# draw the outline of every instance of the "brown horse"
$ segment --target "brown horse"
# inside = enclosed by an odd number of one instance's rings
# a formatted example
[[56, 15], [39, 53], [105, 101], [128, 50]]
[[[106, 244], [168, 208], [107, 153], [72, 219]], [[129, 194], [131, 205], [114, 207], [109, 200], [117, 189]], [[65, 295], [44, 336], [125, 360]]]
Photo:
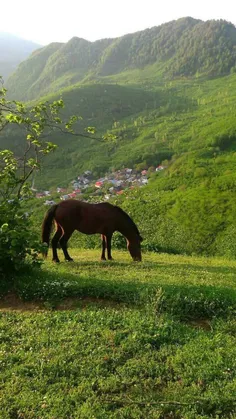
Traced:
[[99, 233], [101, 234], [102, 242], [102, 250], [101, 259], [106, 260], [105, 254], [106, 248], [109, 261], [112, 259], [111, 252], [111, 241], [113, 233], [117, 231], [124, 235], [127, 241], [127, 247], [134, 261], [141, 261], [141, 245], [142, 239], [137, 227], [127, 213], [120, 208], [109, 203], [105, 203], [93, 204], [71, 199], [52, 206], [48, 211], [44, 219], [42, 229], [42, 240], [49, 248], [49, 241], [53, 220], [55, 220], [56, 228], [56, 232], [52, 239], [53, 261], [59, 262], [57, 251], [57, 245], [59, 241], [66, 260], [70, 261], [74, 260], [69, 256], [67, 249], [67, 243], [72, 234], [76, 230], [89, 235]]

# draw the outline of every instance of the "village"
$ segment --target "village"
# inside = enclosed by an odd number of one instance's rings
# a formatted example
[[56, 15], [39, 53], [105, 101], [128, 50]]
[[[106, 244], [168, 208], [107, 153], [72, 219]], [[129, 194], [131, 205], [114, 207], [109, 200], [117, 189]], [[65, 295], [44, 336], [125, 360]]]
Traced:
[[158, 167], [154, 167], [140, 171], [130, 168], [124, 168], [107, 174], [103, 177], [95, 180], [92, 173], [89, 169], [71, 181], [67, 188], [63, 188], [59, 186], [54, 190], [46, 190], [40, 192], [34, 189], [36, 199], [45, 199], [44, 205], [49, 206], [55, 204], [54, 197], [56, 194], [62, 200], [72, 199], [86, 196], [99, 196], [108, 201], [113, 195], [121, 195], [127, 190], [141, 187], [147, 185], [150, 173], [162, 171], [165, 167], [161, 165], [156, 166]]

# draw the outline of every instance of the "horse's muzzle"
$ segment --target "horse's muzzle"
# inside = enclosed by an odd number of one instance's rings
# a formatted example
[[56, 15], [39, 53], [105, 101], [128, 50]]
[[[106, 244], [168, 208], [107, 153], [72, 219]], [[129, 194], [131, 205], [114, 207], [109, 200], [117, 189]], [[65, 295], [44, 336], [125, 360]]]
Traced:
[[140, 257], [133, 257], [133, 261], [136, 262], [141, 262], [142, 260], [142, 258]]

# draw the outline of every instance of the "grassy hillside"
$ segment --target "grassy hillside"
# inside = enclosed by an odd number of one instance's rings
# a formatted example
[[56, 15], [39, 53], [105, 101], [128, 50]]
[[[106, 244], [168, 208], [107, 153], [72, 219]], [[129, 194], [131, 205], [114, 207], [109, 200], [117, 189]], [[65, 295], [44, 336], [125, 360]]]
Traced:
[[[191, 162], [195, 157], [204, 164], [204, 159], [218, 175], [225, 165], [214, 165], [215, 158], [222, 156], [234, 160], [235, 138], [235, 99], [236, 75], [232, 75], [223, 78], [193, 81], [184, 80], [174, 81], [163, 84], [158, 83], [152, 85], [152, 88], [137, 85], [89, 85], [66, 90], [61, 93], [66, 105], [66, 113], [80, 115], [84, 118], [77, 127], [77, 131], [83, 132], [85, 126], [97, 126], [97, 137], [109, 131], [115, 134], [117, 138], [115, 142], [104, 144], [91, 140], [58, 135], [52, 138], [59, 146], [58, 150], [47, 159], [44, 172], [37, 177], [38, 186], [50, 187], [59, 184], [66, 186], [77, 174], [89, 169], [98, 175], [114, 168], [118, 169], [122, 167], [133, 166], [139, 163], [145, 167], [159, 164], [167, 158], [171, 167], [171, 181], [184, 184], [187, 180], [177, 179], [178, 175], [191, 178], [191, 182], [199, 182], [195, 179], [202, 174], [200, 169], [195, 172], [197, 164]], [[11, 145], [16, 148], [19, 143], [19, 136], [15, 132], [15, 140], [11, 137]], [[1, 140], [3, 148], [9, 144], [9, 137]], [[205, 169], [205, 177], [212, 175], [211, 169]]]
[[[48, 172], [54, 176], [53, 184], [68, 179], [80, 170], [100, 168], [103, 172], [114, 166], [118, 168], [146, 161], [147, 165], [156, 164], [174, 154], [178, 154], [191, 150], [203, 149], [207, 152], [211, 151], [225, 151], [224, 139], [220, 139], [220, 135], [233, 135], [234, 130], [236, 77], [233, 75], [218, 79], [190, 81], [186, 80], [171, 81], [164, 84], [153, 77], [152, 86], [138, 85], [138, 75], [133, 74], [133, 84], [118, 85], [114, 84], [99, 84], [80, 86], [62, 91], [61, 94], [65, 102], [67, 114], [76, 114], [82, 116], [83, 120], [76, 129], [82, 131], [85, 126], [96, 126], [98, 130], [98, 136], [111, 129], [117, 136], [117, 143], [104, 146], [91, 140], [58, 136], [51, 138], [62, 147], [48, 160], [48, 165], [55, 169]], [[15, 148], [19, 145], [19, 135], [16, 131], [14, 136], [6, 137], [1, 136], [1, 147], [11, 146]], [[69, 173], [65, 178], [65, 172], [69, 166]], [[48, 186], [46, 179], [49, 175], [45, 175], [45, 181]], [[66, 153], [66, 162], [65, 157], [64, 149]]]
[[[37, 187], [45, 189], [58, 186], [67, 186], [73, 179], [84, 171], [90, 169], [96, 177], [114, 168], [133, 167], [137, 164], [144, 168], [155, 166], [164, 161], [166, 168], [161, 174], [152, 175], [148, 186], [127, 194], [124, 198], [114, 200], [131, 214], [137, 223], [145, 239], [144, 248], [151, 250], [179, 253], [216, 254], [231, 257], [236, 257], [235, 193], [236, 185], [235, 171], [236, 157], [235, 106], [236, 74], [208, 80], [178, 80], [162, 83], [156, 79], [153, 72], [152, 86], [139, 85], [137, 81], [139, 74], [133, 75], [133, 83], [121, 85], [111, 84], [98, 84], [80, 86], [62, 91], [62, 96], [65, 101], [67, 114], [76, 113], [84, 118], [76, 129], [83, 131], [84, 126], [98, 126], [98, 136], [109, 130], [117, 135], [117, 141], [103, 144], [94, 140], [58, 135], [52, 139], [60, 145], [57, 151], [47, 159], [41, 173], [36, 174], [35, 183]], [[81, 235], [74, 238], [70, 244], [85, 247], [96, 247], [100, 241], [94, 237], [90, 238]], [[3, 147], [11, 146], [20, 152], [19, 134], [15, 133], [1, 139]], [[36, 225], [39, 232], [45, 207], [38, 201]], [[39, 213], [38, 206], [42, 206]]]
[[[86, 170], [91, 170], [95, 178], [113, 169], [128, 167], [150, 168], [164, 162], [166, 169], [160, 174], [152, 175], [148, 186], [115, 200], [134, 217], [145, 237], [144, 248], [152, 250], [179, 253], [215, 254], [236, 257], [235, 193], [236, 183], [235, 173], [236, 145], [235, 117], [236, 113], [236, 74], [231, 66], [231, 74], [218, 77], [209, 77], [209, 73], [202, 71], [201, 75], [189, 72], [187, 77], [170, 77], [164, 60], [153, 62], [147, 61], [144, 66], [120, 64], [115, 75], [113, 70], [95, 78], [86, 70], [86, 83], [76, 83], [43, 98], [52, 100], [61, 96], [65, 103], [65, 116], [75, 114], [83, 117], [75, 129], [83, 134], [85, 126], [96, 126], [98, 138], [109, 131], [117, 136], [115, 141], [103, 143], [92, 139], [53, 134], [50, 139], [58, 144], [59, 148], [45, 160], [43, 170], [35, 177], [35, 186], [45, 190], [55, 186], [65, 187], [77, 176]], [[183, 19], [153, 29], [116, 40], [116, 45], [127, 41], [127, 49], [121, 49], [131, 54], [133, 35], [139, 40], [135, 47], [138, 52], [147, 36], [156, 33], [170, 45], [172, 36], [176, 36], [175, 48], [179, 45], [186, 54], [195, 51], [200, 63], [204, 49], [184, 49], [182, 34], [192, 31], [208, 40], [205, 47], [215, 45], [214, 54], [208, 54], [210, 69], [214, 58], [227, 36], [228, 48], [233, 48], [235, 27], [222, 21], [204, 23], [190, 19]], [[31, 58], [35, 58], [35, 68], [41, 76], [55, 53], [60, 55], [61, 47], [66, 54], [68, 45], [56, 44], [36, 52]], [[2, 148], [12, 148], [20, 155], [22, 148], [21, 132], [12, 129], [1, 133], [0, 142]], [[79, 58], [83, 48], [94, 48], [86, 41], [73, 39], [70, 44], [74, 49], [79, 48]], [[75, 238], [73, 244], [92, 247], [96, 245], [94, 238]], [[97, 44], [97, 55], [104, 47], [112, 53], [113, 40], [106, 40]], [[37, 55], [45, 56], [43, 72], [36, 66]], [[175, 58], [180, 62], [177, 48], [171, 59], [173, 71]], [[35, 223], [39, 227], [45, 207], [41, 205], [41, 219]], [[58, 89], [60, 78], [54, 77]], [[79, 62], [75, 60], [75, 68], [79, 68]], [[52, 55], [47, 55], [51, 47]], [[26, 69], [29, 62], [25, 61]]]
[[16, 278], [14, 283], [15, 293], [0, 299], [1, 353], [1, 398], [0, 413], [3, 418], [23, 417], [27, 419], [38, 417], [48, 419], [54, 417], [65, 419], [72, 417], [121, 418], [176, 418], [204, 419], [210, 417], [233, 418], [235, 411], [235, 342], [235, 262], [218, 259], [193, 258], [177, 256], [146, 254], [142, 264], [132, 263], [128, 255], [121, 252], [114, 252], [116, 262], [101, 263], [96, 261], [99, 256], [98, 251], [73, 251], [76, 262], [57, 266], [47, 262], [42, 270]]

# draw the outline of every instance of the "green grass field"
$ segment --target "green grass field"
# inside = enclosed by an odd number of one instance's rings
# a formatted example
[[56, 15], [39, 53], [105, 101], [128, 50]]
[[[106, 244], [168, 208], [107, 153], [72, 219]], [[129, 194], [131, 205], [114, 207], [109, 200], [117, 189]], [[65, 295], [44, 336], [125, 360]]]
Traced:
[[[0, 417], [4, 419], [21, 419], [134, 418], [232, 418], [236, 417], [235, 395], [236, 391], [236, 323], [235, 319], [236, 299], [236, 262], [222, 259], [144, 253], [142, 263], [133, 263], [127, 252], [114, 251], [115, 262], [99, 262], [100, 250], [71, 250], [75, 262], [55, 265], [50, 262], [50, 256], [41, 269], [15, 278], [14, 287], [0, 299], [0, 398]], [[2, 283], [2, 294], [5, 287]]]

